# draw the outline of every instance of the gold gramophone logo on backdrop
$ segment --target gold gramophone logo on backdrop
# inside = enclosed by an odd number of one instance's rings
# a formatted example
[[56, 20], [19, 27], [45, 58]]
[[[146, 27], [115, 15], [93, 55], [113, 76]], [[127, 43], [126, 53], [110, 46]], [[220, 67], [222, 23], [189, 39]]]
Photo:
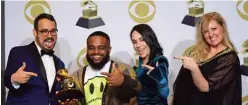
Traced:
[[97, 16], [98, 7], [97, 4], [90, 0], [85, 0], [87, 1], [83, 1], [81, 4], [81, 5], [83, 8], [82, 13], [82, 17], [79, 18], [76, 24], [78, 26], [89, 29], [92, 28], [100, 26], [105, 25], [105, 24], [101, 17]]
[[37, 0], [39, 1], [35, 0], [30, 0], [25, 6], [24, 13], [26, 20], [31, 24], [35, 23], [34, 22], [34, 20], [39, 14], [43, 13], [47, 13], [50, 14], [51, 12], [50, 6], [49, 5], [46, 1], [42, 0]]
[[156, 7], [155, 3], [151, 0], [133, 0], [129, 5], [128, 11], [130, 16], [132, 19], [133, 20], [138, 23], [146, 23], [152, 20], [154, 17], [156, 13]]
[[243, 65], [248, 67], [248, 38], [247, 41], [246, 39], [242, 45], [242, 48], [241, 53], [243, 56], [244, 63], [243, 61], [244, 64]]
[[248, 105], [248, 94], [246, 97], [245, 95], [242, 99], [242, 105]]
[[183, 24], [195, 27], [200, 18], [204, 13], [204, 2], [201, 0], [189, 0], [187, 3], [189, 12], [190, 13], [186, 15], [183, 20], [182, 23]]
[[239, 0], [237, 3], [236, 8], [238, 13], [241, 18], [247, 21], [248, 21], [248, 0]]
[[88, 65], [88, 62], [86, 58], [87, 48], [83, 48], [79, 53], [77, 56], [77, 64], [79, 68], [82, 68], [86, 65]]
[[81, 99], [83, 97], [83, 93], [80, 91], [79, 82], [74, 79], [74, 78], [69, 76], [68, 73], [69, 72], [65, 69], [62, 69], [58, 70], [56, 75], [59, 79], [58, 82], [62, 85], [60, 85], [62, 89], [63, 90], [58, 91], [58, 93], [56, 93], [56, 97], [58, 101], [59, 100], [63, 102], [68, 99]]

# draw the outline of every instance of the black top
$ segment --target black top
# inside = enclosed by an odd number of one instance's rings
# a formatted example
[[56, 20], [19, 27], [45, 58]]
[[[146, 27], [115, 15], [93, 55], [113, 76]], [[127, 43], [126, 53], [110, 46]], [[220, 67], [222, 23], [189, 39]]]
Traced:
[[242, 97], [241, 92], [241, 79], [240, 64], [239, 59], [236, 53], [237, 52], [232, 51], [231, 49], [227, 48], [206, 61], [200, 63], [199, 67], [203, 75], [208, 82], [209, 86], [209, 92], [201, 92], [196, 86], [193, 81], [190, 71], [185, 69], [186, 68], [181, 67], [180, 71], [174, 84], [174, 98], [173, 105], [241, 105], [241, 101]]

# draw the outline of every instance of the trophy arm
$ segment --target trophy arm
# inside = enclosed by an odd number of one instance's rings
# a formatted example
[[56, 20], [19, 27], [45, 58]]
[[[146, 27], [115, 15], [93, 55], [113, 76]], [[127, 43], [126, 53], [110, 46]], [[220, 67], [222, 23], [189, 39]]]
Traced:
[[82, 87], [81, 86], [77, 80], [73, 78], [75, 84], [75, 88], [81, 90], [82, 92]]

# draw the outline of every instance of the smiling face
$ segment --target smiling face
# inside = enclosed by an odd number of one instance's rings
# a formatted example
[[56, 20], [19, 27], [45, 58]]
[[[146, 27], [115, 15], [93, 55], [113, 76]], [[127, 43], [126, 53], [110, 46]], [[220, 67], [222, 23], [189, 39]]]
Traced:
[[104, 37], [100, 36], [90, 36], [92, 37], [88, 38], [87, 45], [87, 53], [86, 57], [90, 65], [95, 69], [101, 69], [109, 60], [109, 56], [111, 49], [109, 41]]
[[47, 19], [42, 19], [40, 20], [39, 20], [37, 29], [35, 29], [34, 28], [33, 33], [35, 37], [36, 43], [44, 50], [49, 51], [53, 50], [54, 47], [56, 43], [57, 39], [57, 32], [56, 25], [55, 21], [51, 21]]
[[134, 48], [140, 57], [145, 60], [148, 60], [150, 55], [150, 49], [146, 42], [145, 42], [143, 38], [137, 31], [133, 31], [132, 35], [131, 33], [131, 38], [133, 45]]
[[221, 45], [223, 45], [224, 34], [223, 27], [215, 21], [213, 20], [212, 20], [208, 23], [210, 24], [203, 25], [202, 28], [202, 33], [205, 40], [211, 48], [212, 47], [217, 47]]

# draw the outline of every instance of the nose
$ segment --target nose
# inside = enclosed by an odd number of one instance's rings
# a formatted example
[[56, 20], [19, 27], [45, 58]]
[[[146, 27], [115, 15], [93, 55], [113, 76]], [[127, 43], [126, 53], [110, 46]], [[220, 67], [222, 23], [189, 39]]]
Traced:
[[99, 49], [95, 48], [93, 53], [95, 54], [99, 54]]
[[209, 36], [212, 37], [214, 35], [214, 31], [210, 30], [209, 32]]
[[47, 35], [47, 37], [51, 38], [52, 36], [51, 32], [49, 31]]
[[136, 45], [137, 48], [141, 47], [141, 43], [139, 42], [137, 42]]

